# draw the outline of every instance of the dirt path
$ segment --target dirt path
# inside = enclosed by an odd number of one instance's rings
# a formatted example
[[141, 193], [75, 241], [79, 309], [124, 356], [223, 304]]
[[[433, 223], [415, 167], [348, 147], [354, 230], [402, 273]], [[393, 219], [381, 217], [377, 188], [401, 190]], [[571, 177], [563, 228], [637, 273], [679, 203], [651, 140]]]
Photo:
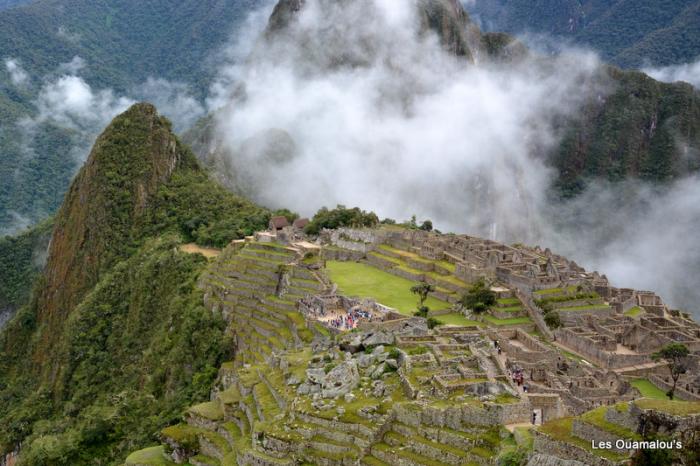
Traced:
[[181, 245], [179, 249], [185, 253], [194, 254], [198, 253], [203, 255], [208, 258], [217, 257], [221, 252], [221, 250], [212, 248], [204, 248], [197, 245], [193, 243], [188, 243], [190, 244]]

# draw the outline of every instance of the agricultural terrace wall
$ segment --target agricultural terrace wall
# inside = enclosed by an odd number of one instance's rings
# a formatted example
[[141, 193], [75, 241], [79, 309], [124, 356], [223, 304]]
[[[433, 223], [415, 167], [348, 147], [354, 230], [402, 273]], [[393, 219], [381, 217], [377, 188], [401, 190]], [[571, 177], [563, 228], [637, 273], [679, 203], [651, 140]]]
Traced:
[[516, 403], [504, 404], [495, 404], [487, 403], [482, 406], [466, 405], [458, 405], [446, 407], [422, 406], [410, 403], [401, 403], [394, 405], [393, 410], [396, 416], [397, 421], [412, 426], [419, 426], [424, 425], [440, 427], [446, 427], [459, 430], [465, 425], [490, 426], [518, 423], [529, 422], [532, 411], [530, 402], [526, 399]]
[[612, 466], [616, 463], [606, 459], [592, 454], [580, 447], [554, 439], [544, 433], [537, 431], [533, 431], [534, 441], [533, 445], [534, 451], [545, 454], [568, 460], [577, 461], [590, 466]]

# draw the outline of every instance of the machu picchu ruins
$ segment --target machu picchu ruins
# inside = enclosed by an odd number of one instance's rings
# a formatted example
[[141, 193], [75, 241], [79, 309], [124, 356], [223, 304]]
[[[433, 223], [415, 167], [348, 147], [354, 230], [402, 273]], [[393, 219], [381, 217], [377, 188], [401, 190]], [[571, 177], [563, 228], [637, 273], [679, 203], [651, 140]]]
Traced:
[[[624, 465], [636, 449], [629, 441], [642, 441], [649, 432], [661, 433], [670, 441], [688, 442], [700, 428], [700, 326], [688, 315], [670, 308], [653, 292], [613, 287], [600, 272], [588, 272], [574, 262], [540, 247], [504, 244], [481, 238], [387, 225], [370, 228], [337, 228], [313, 236], [303, 233], [308, 219], [289, 222], [283, 217], [272, 218], [268, 230], [233, 242], [212, 259], [200, 282], [207, 308], [225, 317], [236, 356], [221, 367], [210, 400], [191, 407], [180, 422], [161, 431], [162, 445], [133, 453], [125, 463], [130, 466], [155, 464], [228, 465], [496, 465], [505, 455], [525, 451], [530, 465]], [[674, 401], [648, 397], [650, 390], [661, 394], [672, 387], [667, 362], [653, 356], [668, 343], [681, 343], [689, 349], [688, 368], [677, 380]], [[495, 302], [480, 313], [464, 305], [464, 298], [477, 283], [485, 284]], [[429, 291], [420, 303], [410, 287], [423, 283]], [[614, 447], [598, 450], [594, 445], [610, 441]], [[556, 326], [547, 321], [555, 313], [558, 317]], [[424, 304], [426, 313], [415, 312]]]

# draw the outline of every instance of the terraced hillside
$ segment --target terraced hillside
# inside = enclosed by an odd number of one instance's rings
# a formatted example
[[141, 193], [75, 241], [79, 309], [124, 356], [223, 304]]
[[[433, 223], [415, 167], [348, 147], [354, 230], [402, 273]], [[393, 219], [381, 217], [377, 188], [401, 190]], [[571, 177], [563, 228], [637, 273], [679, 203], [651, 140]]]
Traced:
[[[191, 407], [184, 415], [182, 423], [167, 428], [160, 434], [164, 444], [134, 453], [126, 460], [129, 465], [171, 464], [178, 461], [196, 465], [254, 464], [261, 465], [298, 464], [414, 464], [437, 465], [491, 464], [508, 436], [501, 425], [514, 416], [524, 420], [530, 407], [506, 381], [493, 354], [493, 348], [469, 327], [447, 326], [427, 336], [412, 336], [415, 331], [426, 335], [424, 319], [408, 318], [410, 331], [391, 338], [381, 332], [364, 333], [356, 331], [331, 338], [331, 332], [317, 322], [307, 321], [297, 309], [296, 302], [306, 295], [327, 292], [330, 284], [318, 258], [296, 248], [249, 240], [245, 242], [235, 242], [214, 259], [200, 280], [207, 307], [225, 317], [235, 348], [234, 359], [220, 367], [218, 382], [209, 401]], [[489, 383], [498, 394], [488, 395]], [[456, 335], [463, 339], [463, 344], [454, 344]], [[362, 338], [361, 349], [352, 339]], [[343, 351], [354, 346], [354, 353]], [[441, 396], [432, 395], [439, 388]]]
[[[660, 400], [657, 371], [663, 366], [606, 368], [603, 360], [588, 361], [540, 330], [533, 318], [544, 307], [577, 320], [618, 315], [631, 304], [616, 307], [582, 281], [575, 285], [561, 279], [556, 285], [544, 272], [530, 274], [544, 285], [527, 294], [517, 286], [518, 275], [496, 269], [495, 277], [504, 276], [514, 282], [495, 281], [490, 288], [496, 302], [483, 314], [470, 313], [461, 303], [476, 287], [467, 280], [469, 253], [435, 247], [436, 242], [417, 241], [415, 232], [380, 229], [327, 229], [313, 242], [292, 229], [262, 232], [232, 243], [212, 259], [199, 281], [207, 308], [225, 319], [234, 357], [221, 366], [209, 400], [188, 408], [179, 424], [169, 426], [160, 433], [161, 445], [135, 452], [126, 459], [126, 466], [186, 464], [198, 466], [243, 465], [416, 465], [421, 466], [515, 464], [548, 465], [571, 460], [602, 466], [625, 463], [640, 450], [635, 446], [594, 450], [590, 442], [610, 440], [615, 434], [631, 441], [653, 439], [660, 429], [666, 436], [688, 442], [679, 426], [699, 427], [698, 403]], [[415, 283], [430, 283], [429, 316], [444, 325], [430, 325], [431, 318], [413, 315], [419, 299], [410, 290]], [[558, 274], [552, 253], [543, 252], [536, 262], [551, 274]], [[652, 310], [654, 305], [648, 291], [634, 298]], [[501, 262], [519, 271], [509, 249]], [[642, 361], [641, 354], [621, 353], [621, 360]], [[575, 278], [587, 275], [577, 268]], [[652, 430], [650, 422], [662, 423]]]

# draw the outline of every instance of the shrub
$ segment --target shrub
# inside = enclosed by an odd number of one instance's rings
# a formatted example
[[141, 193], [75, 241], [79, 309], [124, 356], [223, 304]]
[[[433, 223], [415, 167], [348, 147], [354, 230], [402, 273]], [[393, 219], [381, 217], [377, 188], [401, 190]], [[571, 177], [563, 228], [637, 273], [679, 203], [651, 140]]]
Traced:
[[444, 322], [432, 317], [431, 317], [427, 319], [427, 324], [429, 329], [432, 329], [438, 326], [443, 325], [444, 325]]
[[374, 212], [366, 212], [357, 207], [353, 208], [347, 208], [343, 205], [339, 205], [334, 209], [330, 210], [325, 207], [321, 208], [314, 216], [310, 223], [305, 228], [305, 232], [309, 234], [316, 235], [320, 233], [322, 229], [334, 229], [342, 227], [374, 227], [379, 224], [379, 220], [377, 216]]
[[562, 325], [561, 318], [559, 313], [555, 311], [545, 313], [544, 320], [548, 327], [552, 329], [560, 328]]
[[414, 316], [426, 318], [428, 317], [429, 309], [427, 306], [421, 306], [415, 313], [414, 311]]
[[497, 298], [496, 293], [491, 290], [483, 279], [481, 279], [475, 283], [468, 292], [464, 294], [460, 300], [460, 304], [465, 307], [472, 310], [477, 313], [482, 313], [492, 306], [496, 304]]

